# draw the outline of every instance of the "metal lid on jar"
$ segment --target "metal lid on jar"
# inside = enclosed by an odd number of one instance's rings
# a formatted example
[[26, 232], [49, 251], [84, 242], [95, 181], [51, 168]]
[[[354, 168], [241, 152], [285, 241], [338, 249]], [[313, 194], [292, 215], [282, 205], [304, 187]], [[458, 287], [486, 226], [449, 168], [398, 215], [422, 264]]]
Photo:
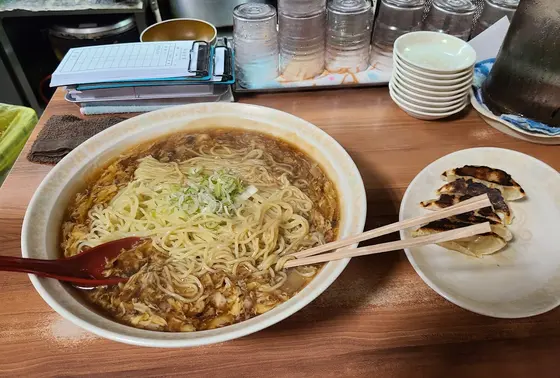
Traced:
[[520, 0], [486, 0], [487, 3], [492, 6], [502, 8], [509, 9], [513, 10], [517, 8]]
[[413, 8], [424, 7], [426, 0], [382, 0], [382, 2], [388, 5], [399, 8]]
[[268, 4], [256, 3], [245, 3], [239, 5], [234, 8], [233, 13], [234, 18], [245, 21], [264, 21], [276, 17], [276, 9], [272, 6]]
[[361, 14], [367, 12], [371, 10], [371, 5], [369, 1], [363, 0], [332, 0], [328, 6], [328, 10], [330, 13], [334, 13], [346, 15], [350, 15]]
[[476, 10], [476, 6], [469, 0], [434, 0], [433, 5], [436, 8], [446, 13], [462, 14], [462, 15], [474, 13]]

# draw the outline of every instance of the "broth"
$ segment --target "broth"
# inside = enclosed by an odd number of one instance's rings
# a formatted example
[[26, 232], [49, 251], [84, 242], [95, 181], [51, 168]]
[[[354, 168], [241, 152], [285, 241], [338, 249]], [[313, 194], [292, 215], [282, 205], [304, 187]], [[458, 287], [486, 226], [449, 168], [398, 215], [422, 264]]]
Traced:
[[318, 164], [297, 148], [281, 140], [259, 133], [216, 128], [190, 133], [178, 133], [140, 145], [123, 154], [98, 172], [72, 202], [62, 229], [62, 253], [67, 257], [108, 241], [130, 236], [143, 236], [146, 240], [107, 264], [105, 274], [130, 277], [127, 283], [85, 291], [86, 299], [118, 321], [135, 327], [163, 331], [193, 331], [217, 328], [245, 320], [269, 310], [289, 299], [310, 282], [320, 269], [319, 265], [286, 269], [282, 268], [291, 253], [334, 240], [337, 236], [339, 217], [339, 203], [336, 188]]

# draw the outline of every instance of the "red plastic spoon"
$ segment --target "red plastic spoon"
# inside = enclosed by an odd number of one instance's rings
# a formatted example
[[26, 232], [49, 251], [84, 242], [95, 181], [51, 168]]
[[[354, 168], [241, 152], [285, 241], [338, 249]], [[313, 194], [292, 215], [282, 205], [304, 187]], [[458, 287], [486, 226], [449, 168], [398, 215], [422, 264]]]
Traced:
[[81, 287], [89, 287], [109, 285], [115, 285], [122, 282], [126, 282], [129, 278], [115, 277], [104, 277], [103, 274], [107, 260], [115, 259], [123, 250], [127, 250], [132, 248], [143, 239], [138, 237], [129, 237], [105, 243], [87, 250], [77, 255], [67, 258], [55, 259], [51, 260], [24, 258], [5, 256], [0, 256], [0, 271], [6, 271], [30, 273], [44, 277], [54, 278], [62, 281], [69, 282]]

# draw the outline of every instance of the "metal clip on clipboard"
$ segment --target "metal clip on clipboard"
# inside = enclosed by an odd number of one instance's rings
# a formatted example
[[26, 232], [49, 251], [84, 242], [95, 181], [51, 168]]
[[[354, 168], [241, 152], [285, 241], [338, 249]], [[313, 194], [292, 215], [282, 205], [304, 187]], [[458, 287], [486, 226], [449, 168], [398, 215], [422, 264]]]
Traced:
[[215, 52], [219, 49], [224, 49], [224, 62], [223, 73], [219, 74], [216, 73], [217, 63], [216, 65], [217, 54], [215, 53], [213, 57], [214, 62], [213, 63], [213, 75], [212, 73], [213, 78], [217, 78], [222, 79], [218, 81], [212, 80], [219, 83], [223, 83], [232, 84], [234, 80], [233, 71], [233, 64], [232, 66], [233, 61], [232, 52], [231, 48], [224, 46], [215, 46]]
[[[189, 73], [194, 73], [198, 77], [203, 77], [208, 76], [210, 69], [210, 46], [208, 42], [198, 40], [193, 42], [193, 44], [189, 53], [190, 60], [188, 70]], [[194, 61], [196, 62], [196, 66], [194, 69], [192, 66]], [[194, 58], [196, 52], [196, 61]]]

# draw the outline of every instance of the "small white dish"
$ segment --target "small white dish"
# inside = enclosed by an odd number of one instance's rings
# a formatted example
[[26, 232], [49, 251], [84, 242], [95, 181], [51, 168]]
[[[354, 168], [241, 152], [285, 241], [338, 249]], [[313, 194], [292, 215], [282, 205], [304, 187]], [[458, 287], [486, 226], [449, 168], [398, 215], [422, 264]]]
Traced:
[[392, 94], [390, 90], [390, 95], [393, 101], [404, 111], [411, 116], [418, 119], [425, 120], [435, 120], [445, 118], [455, 114], [459, 112], [465, 108], [468, 103], [469, 102], [465, 102], [462, 106], [455, 110], [445, 113], [440, 113], [417, 111], [401, 102], [398, 98], [395, 97], [393, 93]]
[[438, 98], [434, 98], [430, 101], [422, 100], [412, 96], [408, 95], [396, 85], [394, 81], [390, 81], [389, 86], [390, 90], [393, 90], [396, 95], [405, 100], [415, 105], [420, 106], [435, 108], [444, 108], [464, 102], [467, 98], [467, 96], [461, 96], [455, 100], [449, 101], [442, 101]]
[[[400, 221], [427, 213], [419, 206], [420, 201], [435, 198], [435, 190], [444, 184], [440, 174], [448, 169], [469, 165], [485, 165], [506, 171], [523, 187], [527, 194], [525, 199], [509, 202], [515, 216], [509, 228], [515, 237], [503, 251], [478, 259], [434, 245], [405, 249], [406, 254], [415, 270], [428, 286], [452, 303], [476, 313], [499, 318], [519, 318], [537, 315], [548, 311], [560, 305], [560, 234], [557, 229], [560, 222], [560, 175], [555, 169], [532, 157], [516, 151], [496, 148], [473, 148], [455, 152], [440, 158], [423, 169], [411, 182], [404, 195], [400, 209]], [[412, 230], [401, 231], [401, 240], [410, 239]]]
[[402, 60], [414, 66], [425, 70], [432, 73], [457, 73], [474, 65], [476, 61], [476, 51], [466, 42], [453, 36], [438, 32], [424, 31], [418, 31], [405, 34], [397, 38], [394, 44], [394, 53], [398, 55]]
[[394, 90], [390, 85], [389, 90], [392, 97], [398, 100], [400, 104], [404, 105], [408, 108], [414, 111], [430, 113], [438, 114], [451, 112], [459, 108], [462, 108], [467, 101], [467, 97], [465, 97], [459, 102], [455, 104], [445, 107], [438, 107], [422, 105], [418, 105], [411, 102], [407, 100], [396, 92]]
[[560, 136], [553, 136], [528, 132], [515, 126], [495, 115], [480, 104], [477, 100], [472, 89], [470, 90], [470, 101], [472, 105], [486, 123], [492, 127], [508, 135], [518, 139], [534, 143], [548, 145], [560, 145]]
[[444, 74], [428, 72], [418, 67], [416, 67], [404, 61], [395, 54], [393, 54], [393, 61], [403, 68], [405, 68], [407, 71], [415, 73], [417, 75], [427, 79], [436, 79], [440, 80], [455, 79], [467, 76], [474, 70], [474, 66], [468, 67], [468, 68], [457, 73], [448, 74]]
[[396, 66], [392, 69], [395, 71], [402, 77], [410, 83], [422, 89], [438, 91], [451, 91], [466, 88], [468, 89], [472, 85], [473, 79], [472, 75], [465, 78], [457, 84], [453, 84], [444, 82], [434, 84], [424, 83], [422, 79], [419, 80], [411, 74], [403, 71], [400, 67]]
[[461, 94], [467, 94], [471, 86], [470, 83], [465, 84], [464, 87], [458, 89], [452, 90], [438, 89], [425, 88], [421, 87], [411, 80], [407, 79], [396, 70], [393, 70], [392, 76], [397, 78], [401, 85], [412, 91], [417, 92], [421, 94], [428, 95], [437, 95], [440, 97], [447, 97], [456, 95]]
[[474, 71], [468, 71], [465, 75], [455, 79], [436, 79], [426, 78], [421, 76], [410, 70], [404, 66], [395, 61], [395, 64], [393, 68], [399, 70], [400, 73], [405, 75], [408, 78], [422, 84], [428, 85], [445, 86], [449, 86], [462, 84], [468, 81], [472, 81]]
[[409, 89], [406, 85], [401, 82], [396, 76], [392, 76], [390, 80], [394, 87], [398, 88], [401, 91], [408, 95], [408, 96], [421, 101], [440, 102], [449, 102], [464, 98], [465, 94], [461, 92], [457, 94], [448, 96], [447, 95], [436, 92], [428, 94], [422, 94]]

